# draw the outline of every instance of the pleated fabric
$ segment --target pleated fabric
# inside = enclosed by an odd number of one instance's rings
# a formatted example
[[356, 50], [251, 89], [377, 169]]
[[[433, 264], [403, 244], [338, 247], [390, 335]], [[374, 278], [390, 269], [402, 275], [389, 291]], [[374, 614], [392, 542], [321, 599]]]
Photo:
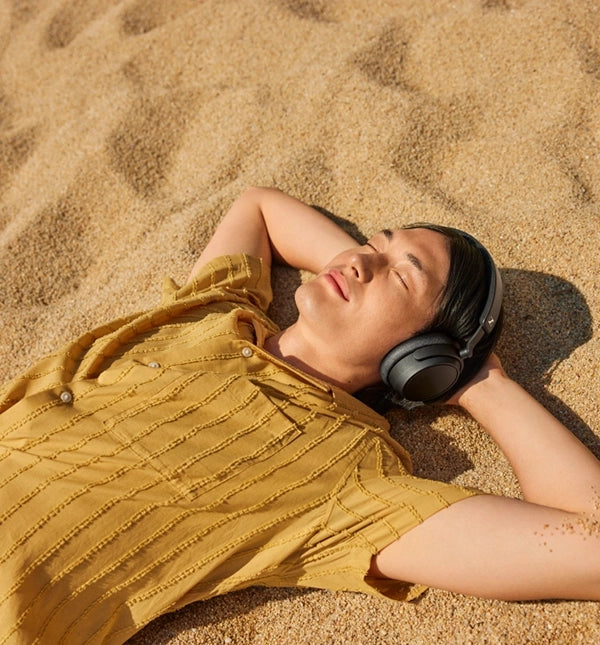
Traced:
[[194, 280], [181, 288], [167, 279], [161, 306], [102, 326], [47, 357], [0, 390], [0, 643], [122, 643], [156, 616], [195, 601], [251, 585], [305, 586], [362, 592], [408, 600], [423, 589], [402, 583], [366, 578], [372, 556], [430, 515], [476, 492], [456, 486], [412, 477], [408, 453], [389, 436], [387, 422], [348, 394], [290, 367], [261, 349], [266, 338], [278, 330], [265, 313], [271, 300], [270, 275], [259, 259], [237, 254], [212, 261]]

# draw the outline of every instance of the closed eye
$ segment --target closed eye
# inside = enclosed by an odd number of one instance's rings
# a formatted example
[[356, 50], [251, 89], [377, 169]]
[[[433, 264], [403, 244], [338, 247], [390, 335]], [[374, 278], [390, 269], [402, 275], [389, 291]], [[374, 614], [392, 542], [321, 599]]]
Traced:
[[393, 273], [396, 278], [402, 285], [402, 286], [408, 290], [408, 286], [402, 275], [402, 274], [397, 271], [393, 271]]
[[[392, 273], [395, 279], [407, 290], [409, 290], [408, 285], [400, 272], [396, 270], [392, 270]], [[369, 241], [364, 244], [374, 251], [379, 253], [379, 251], [372, 242]]]

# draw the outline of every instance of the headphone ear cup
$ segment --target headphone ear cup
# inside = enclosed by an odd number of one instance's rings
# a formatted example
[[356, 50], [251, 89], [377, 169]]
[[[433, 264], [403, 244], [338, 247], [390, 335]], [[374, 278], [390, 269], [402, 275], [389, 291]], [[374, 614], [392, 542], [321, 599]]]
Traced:
[[410, 339], [398, 345], [388, 352], [380, 364], [380, 375], [383, 382], [394, 389], [399, 396], [407, 400], [425, 402], [435, 400], [451, 389], [458, 380], [462, 371], [463, 363], [457, 344], [444, 334], [425, 334]]

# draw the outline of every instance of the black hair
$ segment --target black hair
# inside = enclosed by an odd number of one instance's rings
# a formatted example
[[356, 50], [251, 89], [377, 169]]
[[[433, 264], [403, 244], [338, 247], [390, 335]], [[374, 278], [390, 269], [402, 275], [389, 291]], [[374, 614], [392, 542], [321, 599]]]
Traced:
[[[446, 239], [450, 262], [448, 279], [435, 315], [418, 333], [442, 333], [454, 340], [462, 349], [466, 342], [476, 331], [488, 296], [488, 286], [490, 282], [487, 265], [481, 252], [474, 244], [454, 229], [430, 223], [416, 223], [402, 227], [406, 229], [423, 228], [442, 234]], [[503, 315], [502, 309], [492, 332], [485, 335], [475, 346], [471, 357], [464, 359], [463, 369], [457, 383], [437, 401], [446, 400], [471, 380], [480, 369], [494, 349], [502, 329]], [[371, 388], [367, 388], [355, 395], [381, 413], [396, 405], [412, 406], [401, 400], [393, 389], [381, 383]]]

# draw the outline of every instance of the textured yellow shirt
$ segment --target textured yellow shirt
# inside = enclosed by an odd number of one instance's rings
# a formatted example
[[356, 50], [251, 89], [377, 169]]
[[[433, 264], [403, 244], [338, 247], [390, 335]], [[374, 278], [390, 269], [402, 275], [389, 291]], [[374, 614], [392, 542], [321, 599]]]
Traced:
[[187, 603], [251, 585], [304, 586], [382, 594], [394, 598], [409, 598], [418, 591], [406, 584], [365, 578], [372, 555], [433, 513], [473, 493], [460, 487], [411, 477], [408, 454], [389, 436], [387, 421], [344, 392], [292, 368], [261, 349], [266, 337], [277, 330], [265, 313], [271, 299], [270, 276], [258, 259], [242, 255], [220, 258], [207, 265], [194, 281], [181, 288], [168, 281], [161, 307], [101, 326], [45, 359], [0, 390], [0, 643], [121, 643], [154, 618]]

